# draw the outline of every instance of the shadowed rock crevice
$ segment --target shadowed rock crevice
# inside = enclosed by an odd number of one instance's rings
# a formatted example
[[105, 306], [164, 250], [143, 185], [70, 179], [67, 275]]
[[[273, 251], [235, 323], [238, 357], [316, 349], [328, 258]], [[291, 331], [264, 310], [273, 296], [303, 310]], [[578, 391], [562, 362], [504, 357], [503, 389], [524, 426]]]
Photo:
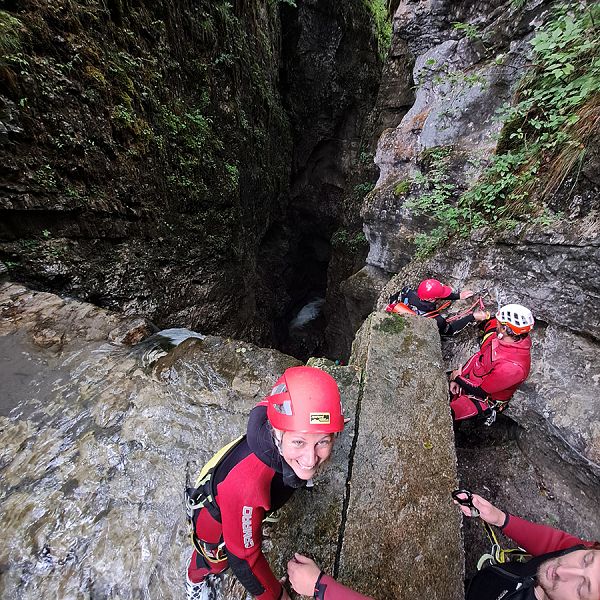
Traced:
[[359, 384], [359, 390], [354, 417], [354, 426], [352, 436], [352, 442], [348, 459], [348, 474], [346, 483], [342, 509], [342, 515], [339, 532], [338, 545], [333, 568], [333, 574], [334, 578], [339, 577], [340, 564], [346, 525], [348, 518], [348, 512], [350, 500], [353, 470], [356, 450], [360, 431], [360, 421], [361, 405], [363, 401], [364, 387], [364, 371], [361, 369], [361, 376]]

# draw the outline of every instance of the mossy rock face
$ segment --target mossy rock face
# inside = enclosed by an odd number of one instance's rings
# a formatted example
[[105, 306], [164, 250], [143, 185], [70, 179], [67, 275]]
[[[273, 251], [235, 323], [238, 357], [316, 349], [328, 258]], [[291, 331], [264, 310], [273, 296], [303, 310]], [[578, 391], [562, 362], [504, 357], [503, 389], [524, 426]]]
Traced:
[[395, 184], [393, 188], [393, 194], [397, 197], [401, 197], [406, 195], [410, 192], [411, 184], [411, 180], [405, 179]]
[[405, 328], [405, 317], [398, 315], [395, 315], [387, 317], [375, 326], [375, 329], [382, 332], [390, 334], [398, 334], [402, 332]]
[[[0, 256], [11, 263], [11, 276], [46, 289], [142, 313], [161, 325], [167, 322], [208, 330], [237, 333], [247, 328], [260, 335], [267, 327], [250, 303], [243, 307], [222, 300], [230, 290], [237, 289], [240, 295], [257, 288], [256, 256], [259, 242], [280, 209], [278, 202], [287, 188], [291, 151], [291, 133], [278, 88], [280, 22], [278, 4], [252, 0], [238, 10], [230, 2], [201, 0], [189, 12], [182, 3], [71, 2], [51, 3], [32, 0], [16, 11], [0, 11], [0, 77], [3, 81], [1, 125], [10, 133], [10, 143], [2, 146], [0, 157], [6, 173], [8, 209], [0, 224]], [[50, 241], [65, 239], [59, 257]]]

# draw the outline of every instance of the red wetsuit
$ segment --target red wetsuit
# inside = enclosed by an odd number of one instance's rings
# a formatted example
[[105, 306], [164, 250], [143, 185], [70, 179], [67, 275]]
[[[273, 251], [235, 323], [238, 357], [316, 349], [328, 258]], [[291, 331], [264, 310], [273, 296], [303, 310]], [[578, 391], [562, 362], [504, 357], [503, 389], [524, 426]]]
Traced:
[[262, 522], [267, 511], [274, 511], [283, 506], [297, 488], [307, 483], [297, 477], [281, 456], [273, 441], [266, 414], [266, 402], [258, 404], [250, 413], [247, 435], [223, 461], [214, 472], [217, 493], [215, 499], [220, 511], [220, 519], [216, 519], [207, 508], [200, 509], [195, 516], [195, 531], [199, 539], [212, 545], [224, 542], [226, 558], [217, 562], [209, 561], [194, 550], [188, 571], [191, 582], [200, 582], [209, 573], [220, 573], [229, 566], [240, 581], [252, 595], [261, 600], [277, 600], [281, 596], [282, 586], [272, 572], [261, 550]]
[[470, 585], [465, 600], [495, 600], [500, 597], [504, 600], [536, 600], [534, 590], [536, 582], [535, 577], [539, 566], [549, 559], [563, 555], [576, 550], [592, 546], [594, 542], [588, 542], [559, 530], [543, 525], [535, 524], [515, 516], [510, 515], [502, 529], [503, 533], [512, 539], [534, 557], [525, 563], [505, 563], [501, 565], [489, 566], [478, 572], [473, 579]]
[[502, 410], [519, 386], [527, 379], [531, 366], [531, 340], [528, 336], [512, 344], [506, 344], [502, 339], [498, 339], [495, 329], [497, 321], [493, 318], [485, 325], [485, 330], [488, 334], [479, 351], [470, 358], [462, 368], [461, 373], [455, 380], [461, 387], [461, 392], [452, 398], [451, 407], [455, 421], [464, 420], [481, 414], [490, 407], [490, 399], [493, 408], [498, 401]]

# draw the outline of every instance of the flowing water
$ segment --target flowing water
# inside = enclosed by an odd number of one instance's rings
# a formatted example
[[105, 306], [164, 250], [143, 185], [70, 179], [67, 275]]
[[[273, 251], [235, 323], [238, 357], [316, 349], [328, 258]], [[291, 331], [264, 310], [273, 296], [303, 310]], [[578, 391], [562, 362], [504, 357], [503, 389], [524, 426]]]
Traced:
[[186, 482], [217, 449], [244, 431], [249, 410], [283, 368], [276, 352], [180, 330], [160, 332], [133, 349], [75, 336], [47, 349], [33, 343], [31, 329], [26, 327], [0, 328], [0, 361], [2, 388], [0, 400], [0, 526], [4, 538], [0, 551], [0, 596], [7, 599], [152, 598], [183, 598], [185, 565], [191, 551], [185, 525], [182, 493]]

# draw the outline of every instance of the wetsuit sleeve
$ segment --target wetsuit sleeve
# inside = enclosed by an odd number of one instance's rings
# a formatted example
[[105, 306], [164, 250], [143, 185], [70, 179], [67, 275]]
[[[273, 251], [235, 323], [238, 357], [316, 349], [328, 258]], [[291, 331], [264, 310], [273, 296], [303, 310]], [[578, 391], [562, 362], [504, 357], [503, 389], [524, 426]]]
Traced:
[[317, 600], [373, 600], [372, 597], [366, 596], [352, 590], [336, 581], [330, 576], [323, 574], [318, 581], [314, 597]]
[[[264, 502], [265, 504], [264, 489], [269, 490], [273, 471], [261, 463], [257, 465], [258, 459], [250, 464], [251, 460], [247, 459], [248, 465], [238, 465], [240, 471], [233, 476], [233, 470], [226, 480], [219, 485], [219, 496], [227, 500], [220, 503], [222, 519], [223, 535], [230, 567], [238, 579], [251, 594], [260, 600], [278, 600], [281, 594], [282, 586], [272, 572], [261, 550], [262, 532], [262, 523], [265, 513]], [[254, 485], [248, 485], [249, 480]]]
[[488, 394], [479, 386], [475, 386], [470, 382], [461, 376], [455, 377], [455, 382], [466, 392], [470, 395], [474, 396], [478, 398], [485, 399]]
[[525, 373], [519, 365], [507, 361], [503, 361], [495, 365], [489, 374], [484, 377], [480, 385], [481, 389], [488, 394], [492, 394], [510, 388], [523, 382], [525, 378]]
[[433, 317], [437, 324], [440, 335], [445, 333], [448, 326], [448, 325], [445, 318], [440, 315]]
[[447, 300], [455, 301], [460, 299], [460, 293], [452, 291], [449, 295], [440, 298], [440, 299]]
[[443, 333], [446, 335], [454, 335], [459, 332], [463, 330], [466, 326], [475, 321], [473, 314], [469, 314], [465, 316], [450, 323], [447, 323], [446, 329]]
[[534, 556], [561, 550], [582, 544], [587, 546], [591, 546], [593, 542], [588, 542], [557, 529], [544, 525], [532, 523], [510, 514], [507, 524], [502, 528], [503, 533], [512, 539], [521, 547]]

